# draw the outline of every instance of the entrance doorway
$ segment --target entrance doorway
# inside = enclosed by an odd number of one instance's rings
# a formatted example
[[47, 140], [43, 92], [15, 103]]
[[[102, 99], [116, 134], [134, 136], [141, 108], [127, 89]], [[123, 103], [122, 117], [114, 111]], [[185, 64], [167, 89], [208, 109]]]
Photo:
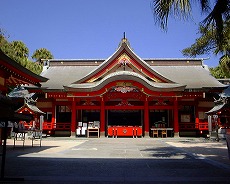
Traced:
[[100, 111], [94, 110], [83, 110], [82, 113], [82, 120], [83, 122], [87, 122], [87, 123], [89, 122], [100, 121]]
[[167, 127], [165, 128], [169, 127], [169, 110], [151, 110], [149, 114], [149, 118], [150, 128], [153, 127]]
[[141, 110], [108, 110], [107, 113], [107, 136], [118, 137], [142, 137], [143, 133], [142, 134], [143, 122], [143, 118], [142, 114], [143, 114]]
[[141, 110], [108, 110], [108, 126], [142, 126], [142, 115]]

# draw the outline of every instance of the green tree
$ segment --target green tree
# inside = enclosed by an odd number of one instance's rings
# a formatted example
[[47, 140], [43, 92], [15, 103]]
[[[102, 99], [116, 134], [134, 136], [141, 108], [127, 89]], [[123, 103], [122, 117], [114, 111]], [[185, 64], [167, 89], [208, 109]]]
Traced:
[[228, 54], [223, 55], [220, 59], [220, 65], [222, 69], [225, 76], [223, 77], [226, 78], [230, 78], [230, 55]]
[[29, 54], [29, 50], [26, 46], [22, 41], [12, 41], [11, 44], [12, 50], [13, 48], [13, 53], [16, 57], [23, 58], [28, 58]]
[[[209, 54], [211, 53], [215, 55], [219, 54], [221, 57], [219, 61], [219, 65], [216, 69], [212, 69], [212, 73], [215, 77], [217, 76], [222, 78], [226, 77], [230, 77], [230, 19], [223, 24], [224, 25], [223, 30], [223, 39], [225, 40], [221, 46], [220, 48], [215, 37], [215, 27], [210, 26], [207, 28], [200, 26], [199, 33], [202, 35], [197, 39], [196, 39], [195, 43], [190, 46], [190, 47], [186, 48], [182, 51], [184, 55], [192, 57], [196, 57], [198, 55]], [[217, 73], [219, 74], [214, 74], [213, 72]], [[222, 72], [222, 75], [220, 75], [220, 72]]]
[[5, 33], [3, 29], [0, 29], [0, 49], [5, 53], [8, 55], [9, 51], [10, 53], [11, 48], [10, 44], [7, 40], [6, 35], [5, 37]]
[[40, 74], [42, 70], [43, 66], [42, 65], [29, 60], [29, 50], [26, 46], [22, 41], [15, 41], [9, 42], [6, 37], [5, 34], [1, 28], [0, 31], [0, 49], [7, 55], [12, 59], [19, 63], [20, 64], [24, 67], [37, 74]]
[[29, 54], [29, 50], [26, 46], [22, 41], [12, 41], [9, 45], [10, 49], [8, 53], [8, 54], [11, 58], [15, 60], [23, 66], [26, 66], [26, 63], [28, 59]]
[[213, 2], [211, 2], [208, 0], [156, 0], [152, 0], [151, 3], [152, 8], [154, 16], [156, 21], [163, 29], [167, 29], [168, 20], [169, 16], [177, 17], [186, 20], [193, 15], [191, 15], [193, 5], [195, 6], [196, 4], [200, 5], [202, 13], [206, 13], [207, 15], [205, 19], [201, 22], [202, 25], [207, 28], [211, 25], [215, 27], [218, 44], [221, 46], [221, 45], [223, 41], [223, 22], [224, 22], [229, 19], [230, 13], [230, 0], [218, 0], [212, 5]]
[[229, 73], [225, 73], [220, 65], [216, 66], [218, 67], [209, 68], [212, 75], [213, 76], [216, 78], [220, 79], [221, 78], [229, 78], [230, 76], [230, 74]]
[[230, 68], [230, 51], [229, 46], [230, 40], [229, 38], [230, 34], [229, 30], [230, 4], [230, 0], [216, 0], [215, 3], [208, 0], [156, 0], [152, 0], [152, 8], [156, 23], [159, 23], [160, 27], [164, 29], [167, 29], [168, 20], [169, 16], [180, 18], [184, 20], [188, 20], [188, 18], [192, 17], [192, 9], [197, 3], [201, 8], [201, 12], [206, 14], [206, 18], [200, 22], [200, 32], [202, 36], [195, 41], [197, 42], [189, 48], [184, 49], [182, 53], [192, 56], [201, 55], [209, 52], [213, 52], [215, 54], [221, 54], [222, 56], [220, 59], [220, 68], [213, 69], [212, 71], [224, 72], [222, 76], [229, 76]]
[[4, 35], [4, 31], [1, 29], [0, 30], [0, 46], [1, 48], [6, 44], [8, 43]]
[[33, 59], [36, 59], [36, 61], [40, 61], [42, 59], [53, 59], [53, 56], [50, 51], [44, 48], [42, 48], [35, 50], [35, 51], [32, 56]]

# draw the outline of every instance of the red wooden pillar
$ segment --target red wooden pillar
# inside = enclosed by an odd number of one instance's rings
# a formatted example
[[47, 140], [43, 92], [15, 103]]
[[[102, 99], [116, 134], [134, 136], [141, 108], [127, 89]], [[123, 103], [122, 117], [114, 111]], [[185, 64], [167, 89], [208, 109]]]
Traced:
[[195, 127], [199, 129], [200, 125], [199, 127], [200, 123], [200, 122], [198, 110], [198, 101], [196, 98], [195, 109], [195, 117], [196, 115], [195, 122]]
[[148, 101], [147, 96], [144, 103], [144, 126], [145, 136], [149, 136], [149, 114]]
[[105, 137], [105, 109], [104, 100], [102, 96], [101, 100], [101, 104], [100, 117], [100, 132], [101, 136], [104, 135]]
[[53, 131], [56, 127], [56, 104], [54, 100], [52, 103], [52, 114], [51, 127]]
[[76, 134], [76, 103], [75, 98], [73, 98], [72, 105], [72, 109], [71, 124], [71, 136], [75, 136]]
[[173, 108], [174, 114], [174, 130], [175, 136], [179, 136], [179, 128], [178, 113], [178, 104], [177, 97], [174, 101], [174, 110]]

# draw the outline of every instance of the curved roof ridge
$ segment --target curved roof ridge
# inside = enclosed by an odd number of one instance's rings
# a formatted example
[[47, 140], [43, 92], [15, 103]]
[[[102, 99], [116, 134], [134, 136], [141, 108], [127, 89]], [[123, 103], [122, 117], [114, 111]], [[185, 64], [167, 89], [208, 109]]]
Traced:
[[72, 85], [66, 86], [64, 86], [64, 88], [69, 89], [73, 89], [81, 91], [82, 90], [95, 91], [99, 89], [97, 88], [101, 88], [110, 82], [112, 82], [120, 79], [121, 78], [123, 80], [132, 80], [142, 83], [140, 82], [144, 82], [144, 85], [149, 88], [153, 88], [158, 91], [160, 90], [169, 89], [174, 89], [171, 91], [179, 91], [184, 90], [186, 85], [183, 85], [175, 83], [159, 83], [151, 82], [141, 75], [137, 73], [128, 71], [117, 71], [119, 72], [114, 72], [110, 74], [109, 74], [101, 80], [96, 82], [90, 83], [70, 84]]

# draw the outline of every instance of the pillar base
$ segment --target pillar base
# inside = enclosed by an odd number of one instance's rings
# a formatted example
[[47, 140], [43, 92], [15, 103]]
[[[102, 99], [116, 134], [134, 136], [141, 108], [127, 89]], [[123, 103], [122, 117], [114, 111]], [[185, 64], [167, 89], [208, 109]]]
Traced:
[[100, 133], [100, 137], [105, 137], [105, 131], [101, 132]]
[[179, 132], [174, 132], [174, 137], [180, 137], [179, 134]]
[[150, 136], [149, 132], [144, 131], [146, 132], [144, 132], [144, 137], [149, 137]]
[[70, 138], [71, 137], [76, 137], [76, 132], [71, 132]]

